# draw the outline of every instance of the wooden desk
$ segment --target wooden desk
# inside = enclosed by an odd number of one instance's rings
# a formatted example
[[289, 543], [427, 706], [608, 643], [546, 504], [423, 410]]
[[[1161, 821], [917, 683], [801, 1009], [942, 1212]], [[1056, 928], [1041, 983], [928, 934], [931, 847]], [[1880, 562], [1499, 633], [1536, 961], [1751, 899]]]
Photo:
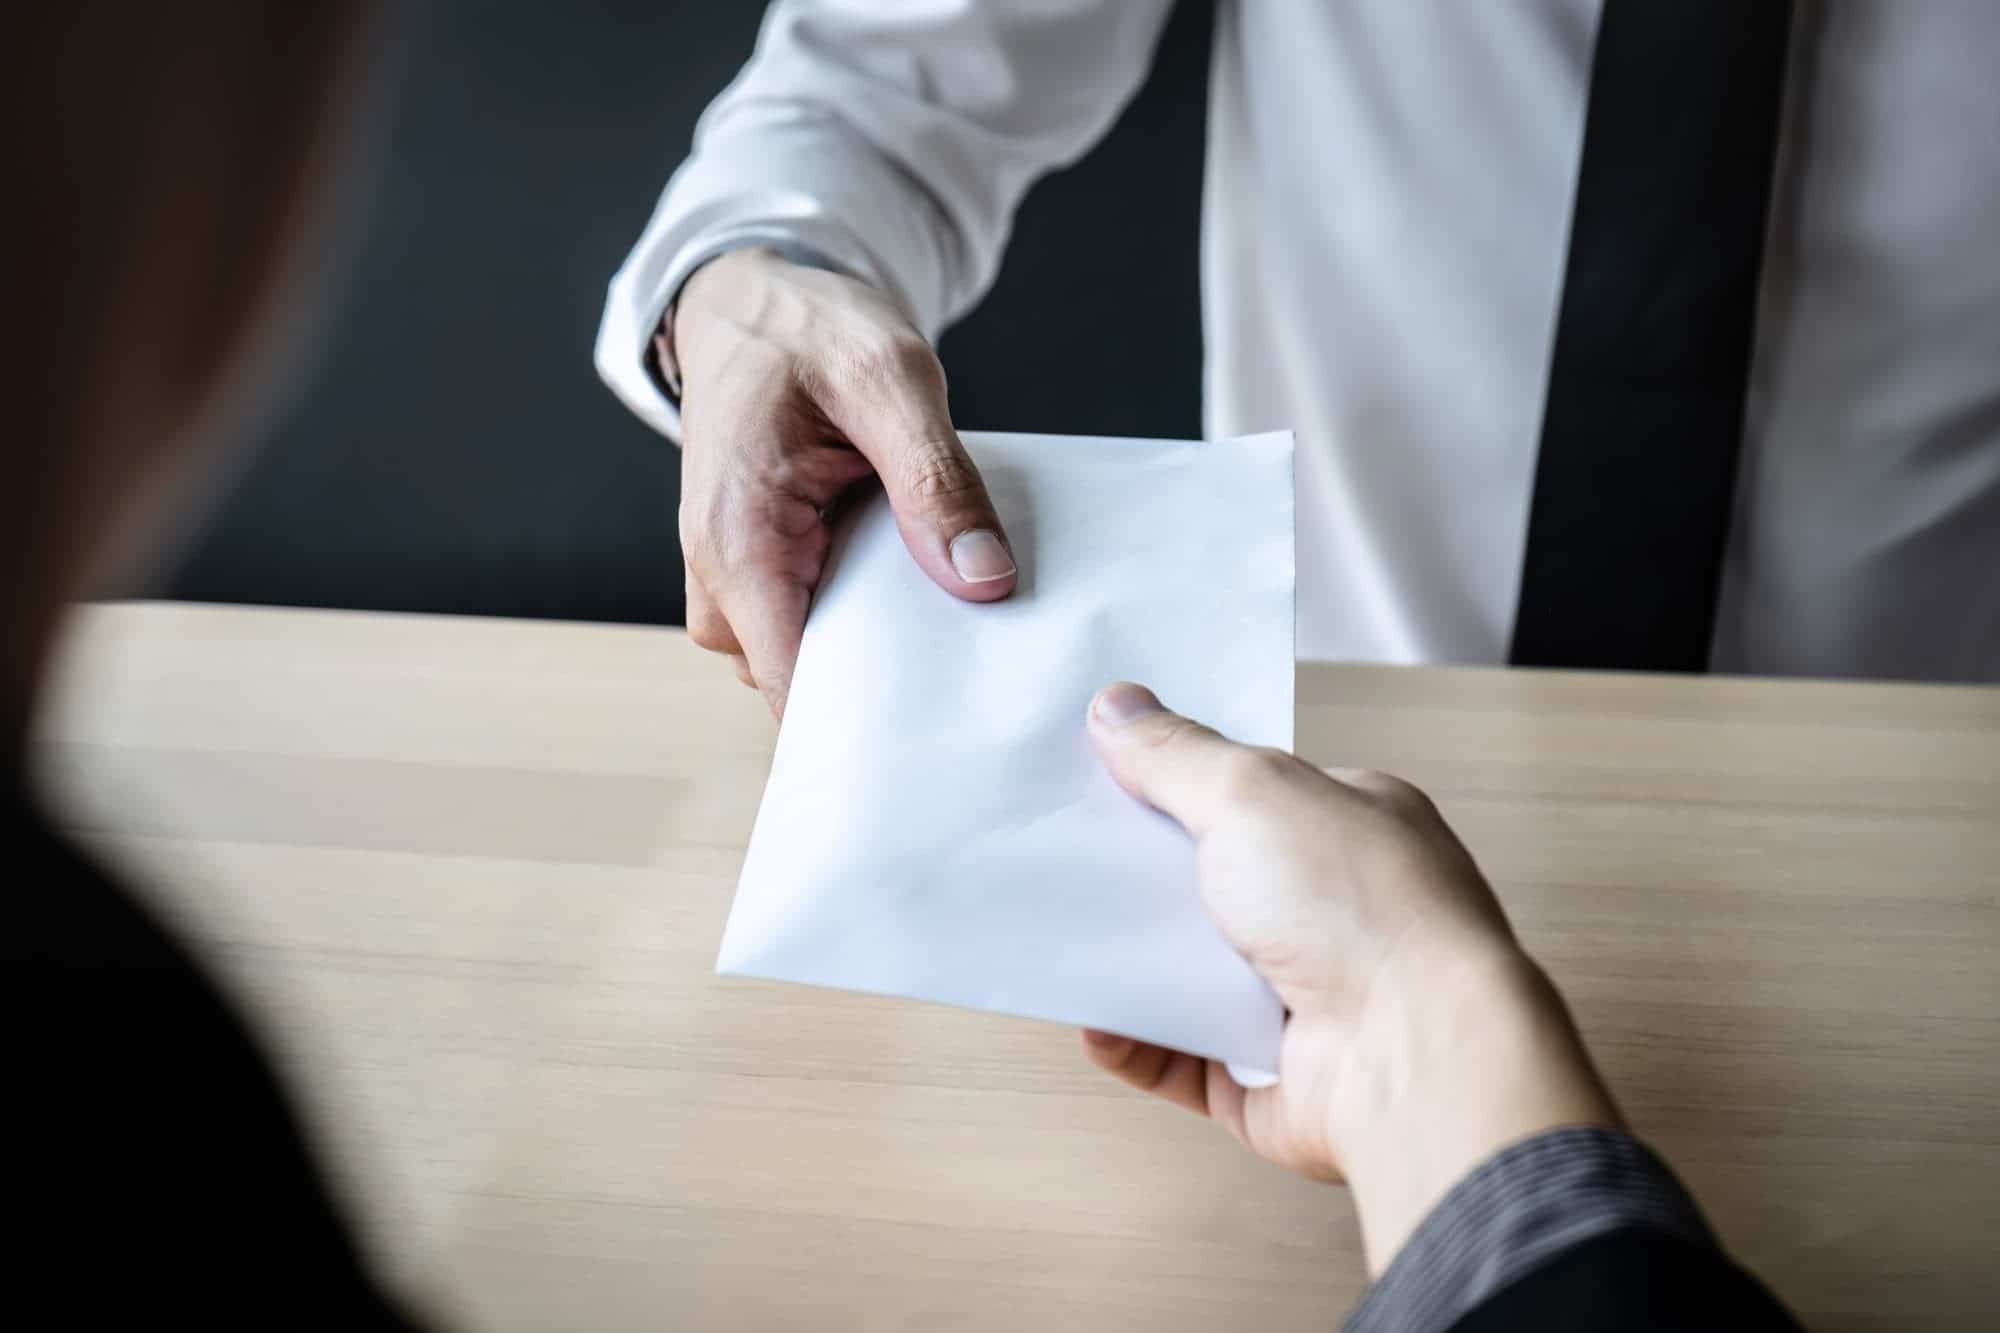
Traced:
[[[255, 1010], [298, 1084], [385, 1269], [463, 1326], [503, 1329], [1329, 1330], [1363, 1288], [1347, 1199], [1259, 1164], [1200, 1122], [1128, 1094], [1083, 1065], [1072, 1031], [912, 1004], [714, 978], [710, 966], [773, 737], [758, 700], [672, 631], [446, 619], [128, 605], [84, 613], [46, 726], [48, 775], [90, 841], [143, 874]], [[1312, 667], [1301, 675], [1301, 750], [1315, 760], [1386, 767], [1428, 786], [1483, 861], [1529, 942], [1562, 983], [1637, 1126], [1677, 1162], [1729, 1243], [1820, 1330], [1993, 1328], [2000, 1302], [2000, 690]]]

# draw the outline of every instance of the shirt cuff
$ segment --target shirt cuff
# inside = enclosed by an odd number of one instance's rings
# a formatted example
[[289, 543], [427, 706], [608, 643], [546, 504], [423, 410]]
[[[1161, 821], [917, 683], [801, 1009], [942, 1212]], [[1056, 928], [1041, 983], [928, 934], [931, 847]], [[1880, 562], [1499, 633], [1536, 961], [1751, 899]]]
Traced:
[[1345, 1333], [1441, 1333], [1473, 1308], [1567, 1248], [1609, 1231], [1635, 1227], [1662, 1231], [1707, 1247], [1717, 1243], [1694, 1202], [1661, 1159], [1630, 1135], [1596, 1126], [1551, 1130], [1500, 1151], [1459, 1182], [1426, 1217], [1344, 1326]]

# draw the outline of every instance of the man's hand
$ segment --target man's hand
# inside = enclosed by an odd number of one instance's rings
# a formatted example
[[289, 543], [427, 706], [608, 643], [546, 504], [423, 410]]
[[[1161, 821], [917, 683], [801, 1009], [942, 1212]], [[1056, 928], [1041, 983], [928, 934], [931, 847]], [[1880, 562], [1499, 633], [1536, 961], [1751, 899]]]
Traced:
[[739, 677], [762, 691], [774, 712], [782, 716], [808, 606], [829, 549], [828, 516], [845, 491], [871, 474], [880, 478], [911, 556], [942, 589], [970, 601], [996, 601], [1014, 591], [1017, 569], [987, 492], [950, 422], [943, 371], [930, 345], [889, 299], [861, 282], [791, 264], [768, 250], [730, 252], [701, 267], [684, 286], [675, 310], [672, 349], [683, 379], [683, 465], [679, 527], [686, 568], [687, 625], [695, 644], [734, 657]]
[[1354, 1189], [1371, 1269], [1379, 1273], [1425, 1213], [1472, 1167], [1513, 1141], [1562, 1125], [1619, 1123], [1558, 993], [1515, 941], [1503, 912], [1470, 856], [1423, 793], [1398, 779], [1362, 771], [1323, 772], [1283, 752], [1246, 748], [1167, 710], [1143, 687], [1122, 683], [1099, 693], [1089, 715], [1091, 737], [1109, 771], [1130, 793], [1180, 822], [1195, 840], [1204, 902], [1225, 937], [1272, 986], [1289, 1010], [1276, 1087], [1246, 1092], [1217, 1064], [1106, 1033], [1085, 1034], [1090, 1058], [1126, 1081], [1216, 1120], [1260, 1156], [1319, 1179], [1348, 1181]]

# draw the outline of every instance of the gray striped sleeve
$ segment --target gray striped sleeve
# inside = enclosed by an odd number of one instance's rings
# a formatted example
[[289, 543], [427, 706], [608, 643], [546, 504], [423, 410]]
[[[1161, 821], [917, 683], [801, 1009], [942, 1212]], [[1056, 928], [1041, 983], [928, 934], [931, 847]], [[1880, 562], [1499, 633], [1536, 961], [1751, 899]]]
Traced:
[[1641, 1226], [1712, 1246], [1715, 1241], [1693, 1200], [1656, 1155], [1629, 1135], [1596, 1126], [1551, 1130], [1498, 1152], [1458, 1183], [1426, 1217], [1347, 1322], [1344, 1333], [1440, 1333], [1481, 1302], [1571, 1246], [1611, 1230]]

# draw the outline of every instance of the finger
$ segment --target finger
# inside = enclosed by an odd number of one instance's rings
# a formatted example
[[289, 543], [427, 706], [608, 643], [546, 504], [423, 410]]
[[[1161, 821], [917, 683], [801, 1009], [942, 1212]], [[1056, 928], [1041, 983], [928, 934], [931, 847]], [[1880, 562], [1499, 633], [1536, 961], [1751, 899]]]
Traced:
[[929, 345], [913, 334], [891, 342], [865, 359], [830, 411], [831, 418], [874, 469], [881, 480], [905, 544], [921, 568], [941, 587], [961, 599], [981, 602], [1002, 599], [1014, 591], [1018, 577], [1016, 562], [984, 482], [951, 424], [942, 371]]
[[749, 680], [763, 693], [774, 716], [783, 717], [811, 594], [810, 586], [789, 579], [751, 570], [718, 589], [717, 599], [741, 646]]
[[1149, 689], [1127, 681], [1107, 686], [1093, 699], [1089, 712], [1089, 730], [1098, 753], [1113, 777], [1129, 792], [1175, 819], [1192, 834], [1202, 836], [1219, 818], [1237, 776], [1244, 768], [1260, 763], [1265, 752], [1231, 742], [1214, 731], [1166, 709]]
[[1084, 1033], [1085, 1050], [1091, 1061], [1129, 1085], [1200, 1115], [1208, 1115], [1208, 1062], [1200, 1058], [1122, 1036], [1086, 1029]]
[[690, 640], [706, 651], [740, 657], [743, 650], [721, 609], [708, 592], [698, 574], [691, 566], [685, 573], [686, 625]]
[[698, 574], [690, 567], [685, 574], [686, 606], [686, 623], [690, 640], [704, 650], [726, 656], [736, 676], [743, 685], [756, 689], [757, 684], [742, 648], [718, 605], [708, 593]]
[[1235, 1081], [1223, 1064], [1209, 1061], [1206, 1094], [1208, 1115], [1248, 1148], [1252, 1144], [1246, 1113], [1252, 1096], [1256, 1095], [1261, 1101], [1275, 1098], [1275, 1089], [1261, 1089], [1253, 1094]]

